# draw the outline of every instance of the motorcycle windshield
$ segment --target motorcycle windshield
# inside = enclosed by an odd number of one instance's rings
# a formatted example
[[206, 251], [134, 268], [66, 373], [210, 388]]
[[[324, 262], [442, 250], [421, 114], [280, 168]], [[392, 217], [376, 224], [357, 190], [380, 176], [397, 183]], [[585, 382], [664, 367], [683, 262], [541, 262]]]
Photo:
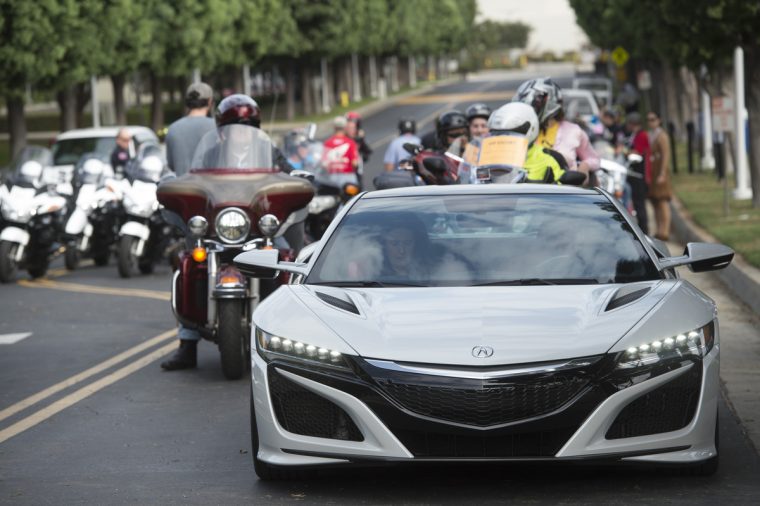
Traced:
[[129, 177], [135, 180], [151, 183], [158, 183], [161, 178], [166, 172], [166, 165], [163, 153], [159, 145], [152, 144], [144, 144], [140, 148], [136, 157], [129, 162], [126, 170]]
[[42, 184], [43, 173], [45, 169], [52, 166], [52, 155], [49, 149], [39, 146], [26, 146], [16, 157], [12, 163], [13, 179], [14, 184], [20, 185], [37, 187]]
[[75, 166], [74, 177], [74, 183], [80, 186], [87, 184], [100, 186], [105, 178], [112, 175], [112, 171], [109, 164], [102, 154], [93, 152], [82, 155]]
[[273, 145], [271, 140], [265, 132], [259, 129], [248, 125], [233, 124], [221, 127], [216, 130], [208, 132], [201, 140], [196, 150], [191, 166], [191, 171], [219, 170], [261, 172], [277, 172], [272, 160]]

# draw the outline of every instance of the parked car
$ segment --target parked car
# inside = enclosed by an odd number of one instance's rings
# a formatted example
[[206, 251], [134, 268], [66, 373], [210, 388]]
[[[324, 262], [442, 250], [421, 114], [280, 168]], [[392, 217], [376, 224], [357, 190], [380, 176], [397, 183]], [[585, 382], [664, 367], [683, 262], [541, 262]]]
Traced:
[[600, 123], [600, 108], [592, 92], [586, 90], [572, 89], [562, 89], [563, 107], [567, 119], [571, 121], [575, 121], [579, 120], [589, 126], [595, 123]]
[[718, 244], [689, 243], [683, 256], [670, 256], [661, 243], [649, 240], [613, 196], [600, 191], [564, 186], [523, 184], [427, 186], [362, 193], [349, 203], [318, 242], [304, 249], [295, 262], [279, 262], [277, 250], [252, 250], [236, 256], [235, 265], [251, 275], [291, 272], [291, 283], [276, 290], [253, 312], [251, 419], [252, 454], [256, 473], [263, 479], [287, 478], [294, 469], [346, 464], [482, 461], [609, 462], [689, 467], [695, 474], [713, 474], [718, 463], [719, 327], [715, 302], [678, 276], [675, 267], [687, 265], [695, 272], [724, 268], [733, 258], [733, 250]]
[[606, 77], [598, 76], [575, 77], [572, 82], [572, 88], [591, 91], [602, 106], [609, 106], [612, 102], [612, 81]]

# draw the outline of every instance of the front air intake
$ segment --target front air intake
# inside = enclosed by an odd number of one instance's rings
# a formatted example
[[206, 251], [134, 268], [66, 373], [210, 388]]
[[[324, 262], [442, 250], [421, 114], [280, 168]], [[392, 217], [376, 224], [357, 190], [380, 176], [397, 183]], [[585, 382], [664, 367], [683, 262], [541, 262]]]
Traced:
[[605, 312], [619, 308], [629, 304], [639, 299], [649, 292], [650, 288], [646, 287], [630, 291], [625, 288], [621, 288], [613, 297], [605, 308]]
[[322, 292], [317, 291], [313, 292], [323, 301], [339, 309], [353, 313], [359, 315], [360, 313], [358, 309], [352, 301], [348, 300], [344, 300], [340, 298]]

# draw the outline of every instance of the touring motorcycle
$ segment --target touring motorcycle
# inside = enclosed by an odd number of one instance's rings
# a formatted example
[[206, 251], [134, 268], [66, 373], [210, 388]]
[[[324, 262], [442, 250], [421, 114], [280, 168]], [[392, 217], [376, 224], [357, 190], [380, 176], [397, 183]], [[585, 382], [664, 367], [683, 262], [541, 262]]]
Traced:
[[0, 281], [6, 283], [15, 279], [16, 272], [19, 267], [26, 268], [32, 278], [40, 277], [46, 274], [51, 257], [61, 248], [58, 239], [62, 231], [67, 207], [67, 199], [59, 194], [56, 183], [58, 179], [52, 168], [52, 156], [48, 149], [37, 146], [28, 146], [20, 154], [15, 161], [12, 175], [6, 183], [0, 186], [0, 206], [3, 227], [0, 233]]
[[158, 189], [158, 200], [164, 207], [164, 218], [185, 235], [187, 249], [180, 253], [172, 283], [172, 308], [177, 319], [184, 327], [198, 330], [202, 337], [217, 343], [220, 352], [222, 371], [227, 379], [242, 378], [250, 351], [250, 317], [255, 306], [285, 278], [273, 280], [246, 277], [233, 264], [233, 259], [239, 252], [255, 249], [277, 249], [282, 260], [293, 260], [303, 241], [303, 226], [314, 191], [305, 171], [292, 171], [289, 175], [280, 171], [275, 165], [272, 141], [263, 131], [247, 125], [231, 124], [210, 132], [200, 141], [189, 174], [162, 182]]

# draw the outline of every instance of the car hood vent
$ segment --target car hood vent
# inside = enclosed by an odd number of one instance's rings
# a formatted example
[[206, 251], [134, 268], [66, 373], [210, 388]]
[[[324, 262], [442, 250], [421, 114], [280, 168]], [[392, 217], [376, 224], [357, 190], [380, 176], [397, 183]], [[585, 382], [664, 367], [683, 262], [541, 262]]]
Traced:
[[339, 309], [353, 313], [357, 315], [361, 315], [358, 309], [351, 299], [345, 300], [335, 296], [325, 293], [318, 291], [314, 291], [315, 295], [319, 298], [326, 303], [331, 305]]
[[650, 291], [650, 287], [646, 287], [638, 288], [634, 286], [632, 287], [624, 287], [617, 291], [605, 308], [605, 312], [619, 308], [629, 304], [639, 299]]

